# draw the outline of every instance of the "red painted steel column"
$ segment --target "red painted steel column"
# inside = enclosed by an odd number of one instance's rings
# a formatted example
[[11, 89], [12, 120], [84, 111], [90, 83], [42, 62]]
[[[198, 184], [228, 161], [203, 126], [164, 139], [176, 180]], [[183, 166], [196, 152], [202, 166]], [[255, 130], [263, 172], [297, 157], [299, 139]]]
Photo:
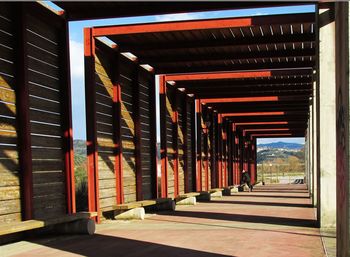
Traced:
[[151, 172], [152, 194], [152, 198], [158, 198], [158, 165], [157, 144], [157, 126], [156, 99], [156, 90], [155, 75], [153, 74], [149, 82], [150, 92], [149, 90], [150, 96], [149, 95], [150, 103], [150, 128], [151, 142], [150, 140], [151, 146]]
[[116, 182], [116, 200], [117, 204], [121, 204], [124, 202], [123, 183], [123, 158], [121, 136], [121, 105], [122, 101], [121, 94], [121, 87], [119, 81], [120, 74], [119, 69], [119, 52], [116, 51], [115, 57], [113, 59], [112, 70], [113, 96], [113, 126], [114, 136], [115, 158], [115, 165], [114, 169]]
[[222, 165], [223, 157], [222, 152], [223, 147], [222, 145], [223, 141], [222, 136], [222, 115], [220, 114], [218, 114], [218, 148], [219, 146], [218, 153], [218, 187], [221, 188], [222, 186]]
[[202, 189], [202, 142], [201, 137], [202, 129], [201, 122], [202, 110], [200, 100], [195, 100], [196, 106], [196, 112], [197, 122], [196, 127], [197, 125], [196, 131], [197, 129], [197, 145], [196, 164], [196, 191], [201, 191]]
[[27, 39], [26, 32], [27, 20], [25, 16], [25, 11], [22, 3], [18, 3], [17, 17], [16, 30], [16, 35], [15, 42], [16, 46], [15, 50], [16, 58], [16, 72], [17, 76], [16, 87], [17, 87], [16, 94], [17, 118], [18, 138], [19, 164], [21, 179], [21, 184], [22, 216], [22, 220], [29, 220], [33, 218], [33, 186], [32, 163], [31, 140], [30, 134], [29, 105], [29, 99], [28, 76], [27, 69], [28, 65], [27, 52]]
[[173, 110], [173, 115], [172, 119], [173, 123], [173, 140], [174, 160], [174, 197], [177, 197], [179, 193], [179, 163], [178, 144], [178, 138], [179, 134], [178, 127], [178, 112], [177, 108], [178, 102], [178, 96], [176, 92], [176, 90], [174, 90], [172, 94], [172, 98], [173, 102], [172, 106]]
[[223, 187], [225, 187], [227, 184], [227, 141], [226, 124], [227, 126], [226, 121], [224, 121], [222, 127], [222, 144], [223, 148], [222, 153], [222, 184], [220, 188]]
[[159, 104], [160, 112], [160, 125], [161, 143], [161, 147], [160, 151], [161, 157], [161, 197], [166, 197], [168, 196], [167, 173], [167, 165], [168, 161], [167, 154], [167, 139], [166, 118], [166, 85], [165, 76], [160, 74], [159, 79], [159, 88], [160, 100]]
[[182, 114], [182, 123], [184, 134], [183, 154], [184, 168], [184, 189], [185, 193], [188, 193], [189, 191], [189, 174], [188, 155], [188, 129], [189, 129], [187, 125], [188, 113], [188, 101], [189, 101], [187, 96], [185, 93], [184, 98], [184, 102]]
[[66, 178], [66, 189], [67, 209], [67, 213], [71, 214], [76, 212], [75, 189], [74, 164], [73, 134], [72, 125], [72, 114], [70, 72], [70, 66], [69, 43], [69, 29], [68, 22], [62, 16], [62, 21], [64, 21], [64, 26], [60, 34], [61, 39], [60, 56], [61, 54], [60, 65], [60, 75], [62, 79], [62, 88], [61, 92], [62, 106], [62, 118], [63, 141], [64, 157], [64, 167]]
[[[84, 28], [84, 52], [85, 60], [84, 58], [85, 70], [85, 84], [86, 106], [86, 113], [89, 115], [86, 115], [87, 133], [87, 143], [88, 177], [88, 210], [91, 212], [100, 212], [99, 203], [98, 159], [97, 146], [96, 114], [96, 102], [95, 79], [95, 44], [94, 39], [92, 36], [92, 28]], [[98, 215], [97, 220], [98, 224], [100, 221], [100, 215]]]
[[252, 137], [250, 140], [250, 169], [251, 183], [254, 184], [255, 184], [256, 171], [255, 168], [255, 150], [256, 152], [255, 147], [254, 140]]
[[205, 167], [205, 190], [208, 191], [209, 189], [209, 160], [208, 147], [208, 128], [205, 126], [203, 129], [204, 136], [205, 140], [204, 145], [204, 149]]

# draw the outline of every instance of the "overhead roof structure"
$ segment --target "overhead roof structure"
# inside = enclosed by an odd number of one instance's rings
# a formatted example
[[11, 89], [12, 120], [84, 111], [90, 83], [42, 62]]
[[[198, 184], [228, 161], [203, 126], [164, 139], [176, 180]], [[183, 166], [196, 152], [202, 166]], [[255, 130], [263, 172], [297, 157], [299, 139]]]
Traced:
[[[224, 115], [225, 118], [235, 123], [244, 130], [246, 126], [253, 126], [250, 122], [254, 121], [257, 128], [270, 122], [280, 122], [271, 127], [268, 136], [274, 131], [281, 133], [282, 125], [290, 131], [289, 136], [304, 136], [307, 125], [310, 98], [312, 94], [313, 72], [315, 65], [316, 46], [315, 41], [315, 13], [305, 13], [301, 14], [273, 15], [233, 18], [171, 22], [96, 27], [91, 31], [96, 38], [106, 37], [115, 44], [120, 52], [131, 54], [137, 58], [137, 63], [152, 66], [156, 74], [165, 74], [167, 83], [191, 95], [220, 114], [239, 113], [239, 116]], [[250, 127], [248, 133], [253, 134], [257, 137], [268, 135]], [[245, 112], [258, 112], [258, 116], [244, 115]], [[271, 111], [280, 112], [280, 115], [270, 115]]]

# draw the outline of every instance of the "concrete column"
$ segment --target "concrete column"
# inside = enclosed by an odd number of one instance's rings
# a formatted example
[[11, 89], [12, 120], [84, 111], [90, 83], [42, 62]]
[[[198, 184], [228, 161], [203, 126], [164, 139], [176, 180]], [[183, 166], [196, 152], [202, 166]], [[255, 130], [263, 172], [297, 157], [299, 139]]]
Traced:
[[316, 107], [318, 99], [318, 96], [316, 88], [317, 87], [316, 78], [314, 79], [313, 88], [313, 96], [314, 94], [313, 100], [312, 107], [311, 105], [312, 110], [311, 129], [311, 151], [312, 159], [311, 157], [312, 179], [312, 203], [314, 207], [317, 207], [319, 196], [318, 190], [319, 186], [319, 181], [320, 179], [318, 173], [319, 159], [318, 148], [319, 148], [318, 144], [318, 140], [317, 121], [317, 111]]
[[323, 9], [321, 4], [319, 11], [319, 104], [318, 108], [319, 112], [319, 162], [320, 186], [319, 190], [320, 196], [319, 209], [320, 215], [319, 218], [321, 228], [331, 228], [336, 226], [336, 139], [336, 100], [335, 65], [335, 28], [334, 13], [334, 8], [329, 8], [330, 5]]
[[336, 115], [337, 133], [336, 143], [337, 151], [337, 225], [336, 229], [337, 233], [337, 256], [350, 256], [350, 191], [349, 187], [350, 183], [349, 168], [349, 139], [350, 135], [349, 120], [349, 84], [350, 80], [349, 75], [349, 62], [350, 58], [349, 51], [349, 36], [350, 32], [349, 15], [349, 4], [346, 2], [340, 2], [335, 4], [336, 6], [336, 106], [337, 117]]

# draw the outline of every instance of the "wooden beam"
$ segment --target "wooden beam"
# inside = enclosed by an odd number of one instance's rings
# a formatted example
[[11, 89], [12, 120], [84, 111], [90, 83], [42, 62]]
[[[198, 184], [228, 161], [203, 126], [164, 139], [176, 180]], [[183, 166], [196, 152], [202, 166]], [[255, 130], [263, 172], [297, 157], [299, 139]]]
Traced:
[[309, 59], [307, 58], [303, 61], [295, 61], [291, 58], [289, 58], [288, 62], [282, 59], [281, 58], [281, 62], [274, 62], [272, 63], [266, 60], [265, 63], [257, 63], [253, 62], [240, 64], [239, 62], [235, 62], [234, 64], [226, 62], [221, 64], [213, 63], [209, 63], [204, 65], [200, 64], [193, 64], [189, 67], [186, 65], [173, 65], [175, 64], [167, 65], [154, 65], [157, 74], [163, 74], [186, 73], [197, 73], [201, 72], [205, 73], [210, 72], [231, 71], [235, 71], [237, 72], [247, 70], [258, 70], [263, 69], [267, 70], [282, 69], [293, 69], [297, 70], [302, 69], [314, 69], [316, 64], [314, 58]]
[[126, 35], [146, 33], [177, 32], [176, 31], [205, 30], [218, 29], [233, 28], [250, 27], [268, 25], [298, 24], [303, 23], [310, 24], [315, 22], [315, 13], [305, 13], [303, 14], [281, 15], [260, 16], [250, 17], [228, 18], [206, 20], [192, 21], [167, 22], [155, 23], [148, 23], [131, 25], [106, 26], [93, 28], [93, 36], [98, 37], [98, 36], [119, 35]]
[[148, 64], [157, 66], [171, 64], [175, 62], [178, 63], [196, 62], [219, 61], [223, 61], [227, 60], [232, 61], [247, 60], [251, 60], [267, 58], [283, 58], [306, 57], [315, 56], [315, 49], [304, 49], [300, 50], [290, 50], [268, 51], [253, 51], [249, 52], [229, 53], [202, 54], [190, 54], [185, 52], [184, 54], [176, 54], [172, 53], [169, 55], [163, 54], [155, 57], [142, 54], [137, 55], [138, 59], [141, 64]]
[[[257, 45], [276, 44], [301, 43], [307, 43], [314, 42], [316, 39], [314, 34], [295, 34], [291, 35], [278, 35], [258, 37], [248, 38], [239, 38], [226, 39], [207, 40], [185, 41], [167, 42], [166, 44], [152, 43], [148, 43], [142, 42], [134, 43], [128, 42], [127, 44], [119, 43], [118, 46], [121, 52], [133, 52], [137, 57], [139, 53], [147, 51], [151, 52], [160, 50], [166, 52], [189, 50], [193, 49], [210, 48], [214, 48], [216, 49], [224, 47], [238, 47], [250, 45], [251, 46]], [[109, 38], [113, 40], [113, 35]]]

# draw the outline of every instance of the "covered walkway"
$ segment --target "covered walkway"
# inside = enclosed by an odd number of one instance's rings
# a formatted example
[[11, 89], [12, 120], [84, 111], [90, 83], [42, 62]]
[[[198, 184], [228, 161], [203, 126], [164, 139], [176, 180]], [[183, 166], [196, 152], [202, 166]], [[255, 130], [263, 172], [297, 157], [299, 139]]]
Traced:
[[176, 212], [157, 212], [157, 214], [147, 214], [147, 218], [142, 221], [111, 221], [97, 226], [97, 233], [93, 236], [63, 237], [59, 240], [50, 238], [39, 239], [29, 242], [21, 242], [5, 246], [0, 249], [5, 255], [20, 256], [25, 252], [27, 256], [71, 256], [75, 254], [89, 256], [194, 256], [218, 257], [223, 256], [257, 256], [261, 257], [284, 256], [325, 256], [320, 235], [319, 229], [315, 227], [315, 210], [312, 206], [308, 193], [304, 185], [267, 186], [256, 187], [253, 193], [244, 192], [208, 202], [202, 202], [194, 206], [177, 206]]

